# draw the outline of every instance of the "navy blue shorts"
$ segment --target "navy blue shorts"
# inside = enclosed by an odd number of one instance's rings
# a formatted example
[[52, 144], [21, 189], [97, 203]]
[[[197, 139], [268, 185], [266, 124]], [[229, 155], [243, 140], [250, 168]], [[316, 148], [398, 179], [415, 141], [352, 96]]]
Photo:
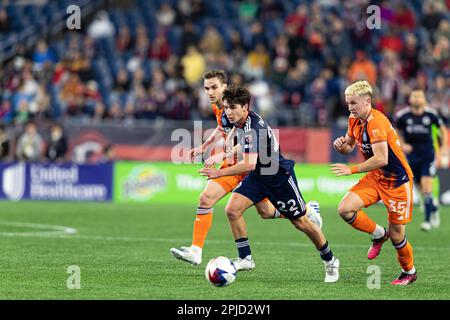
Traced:
[[421, 177], [433, 177], [436, 175], [436, 171], [434, 153], [427, 154], [424, 156], [423, 154], [419, 155], [412, 153], [407, 156], [407, 158], [410, 166], [414, 175], [414, 179], [416, 183], [420, 184]]
[[296, 177], [294, 172], [292, 171], [270, 176], [266, 176], [262, 178], [251, 171], [238, 186], [232, 191], [242, 195], [248, 198], [255, 204], [266, 198], [274, 205], [285, 218], [292, 219], [297, 219], [306, 213], [306, 205], [298, 186]]

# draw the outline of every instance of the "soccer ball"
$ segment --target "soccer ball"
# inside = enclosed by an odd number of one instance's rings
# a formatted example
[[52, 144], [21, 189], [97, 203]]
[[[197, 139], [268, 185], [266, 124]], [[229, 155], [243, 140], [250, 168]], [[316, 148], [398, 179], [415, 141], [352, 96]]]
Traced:
[[235, 266], [231, 259], [223, 256], [219, 256], [210, 260], [207, 265], [205, 271], [205, 276], [209, 283], [217, 287], [221, 287], [226, 286], [234, 282], [236, 278], [237, 271]]

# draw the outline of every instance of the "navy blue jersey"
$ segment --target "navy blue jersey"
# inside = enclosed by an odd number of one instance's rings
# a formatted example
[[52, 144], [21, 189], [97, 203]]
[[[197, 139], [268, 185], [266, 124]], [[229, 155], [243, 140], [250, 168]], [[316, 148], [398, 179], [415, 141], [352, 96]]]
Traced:
[[257, 153], [258, 155], [256, 167], [254, 171], [259, 177], [265, 177], [282, 174], [290, 173], [294, 166], [294, 161], [286, 159], [282, 156], [279, 144], [272, 130], [266, 121], [261, 116], [251, 110], [242, 128], [236, 128], [238, 141], [242, 147], [243, 153]]
[[429, 153], [434, 151], [432, 132], [432, 126], [434, 125], [440, 127], [443, 123], [442, 119], [435, 110], [428, 108], [425, 109], [422, 115], [414, 115], [412, 112], [410, 107], [401, 110], [396, 114], [395, 125], [401, 132], [404, 139], [407, 144], [411, 144], [413, 148], [413, 153], [422, 153], [426, 152]]

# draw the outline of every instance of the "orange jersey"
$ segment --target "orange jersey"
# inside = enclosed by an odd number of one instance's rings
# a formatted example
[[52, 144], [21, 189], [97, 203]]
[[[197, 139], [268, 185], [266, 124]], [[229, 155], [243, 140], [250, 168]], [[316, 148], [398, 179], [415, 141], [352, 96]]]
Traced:
[[388, 145], [388, 164], [381, 168], [374, 170], [369, 173], [375, 180], [379, 182], [382, 187], [390, 189], [397, 188], [408, 181], [412, 181], [413, 175], [412, 171], [403, 152], [396, 132], [385, 115], [376, 109], [372, 109], [367, 119], [363, 122], [355, 116], [350, 115], [348, 125], [348, 129], [347, 133], [351, 138], [355, 139], [361, 152], [366, 160], [373, 156], [372, 144], [385, 141]]
[[232, 130], [234, 126], [229, 120], [224, 111], [223, 107], [219, 108], [216, 104], [212, 104], [212, 109], [216, 118], [217, 124], [225, 140], [230, 131]]

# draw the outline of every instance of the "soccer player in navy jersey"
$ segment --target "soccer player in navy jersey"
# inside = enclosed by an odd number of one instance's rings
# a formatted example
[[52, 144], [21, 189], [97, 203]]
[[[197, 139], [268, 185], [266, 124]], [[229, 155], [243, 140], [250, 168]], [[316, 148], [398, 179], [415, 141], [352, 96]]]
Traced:
[[324, 235], [319, 227], [310, 221], [306, 213], [306, 205], [299, 189], [294, 171], [294, 161], [284, 158], [280, 151], [280, 146], [271, 128], [261, 116], [249, 109], [251, 96], [248, 90], [242, 87], [232, 85], [224, 91], [222, 102], [228, 119], [235, 125], [234, 131], [238, 143], [237, 152], [243, 159], [228, 168], [202, 168], [199, 172], [210, 179], [251, 171], [234, 190], [225, 209], [230, 223], [231, 228], [240, 256], [245, 255], [248, 240], [245, 221], [242, 214], [250, 207], [267, 198], [283, 216], [287, 219], [299, 230], [305, 233], [313, 243], [319, 252], [325, 266], [325, 282], [336, 282], [339, 277], [339, 261], [333, 254]]
[[435, 126], [440, 132], [442, 146], [441, 151], [442, 155], [448, 155], [447, 129], [442, 119], [435, 110], [428, 107], [425, 95], [423, 90], [412, 90], [409, 100], [410, 106], [399, 111], [395, 117], [395, 124], [398, 129], [402, 146], [414, 175], [415, 181], [421, 191], [423, 198], [424, 221], [421, 225], [421, 229], [425, 231], [429, 231], [433, 228], [438, 228], [440, 223], [438, 201], [433, 200], [433, 179], [436, 173], [437, 166], [436, 159], [436, 152], [433, 140], [433, 126]]

